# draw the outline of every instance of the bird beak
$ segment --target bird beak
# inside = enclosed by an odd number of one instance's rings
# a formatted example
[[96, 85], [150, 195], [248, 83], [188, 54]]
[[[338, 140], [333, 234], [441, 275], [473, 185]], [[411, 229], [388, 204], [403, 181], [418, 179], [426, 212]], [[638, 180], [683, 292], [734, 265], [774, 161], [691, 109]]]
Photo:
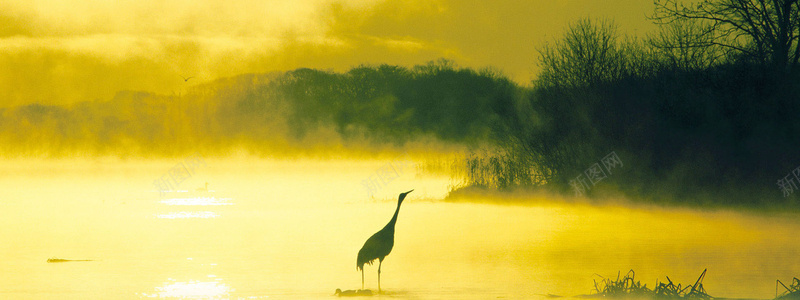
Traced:
[[412, 192], [413, 191], [415, 191], [413, 189], [409, 191], [404, 193], [404, 194], [408, 194]]

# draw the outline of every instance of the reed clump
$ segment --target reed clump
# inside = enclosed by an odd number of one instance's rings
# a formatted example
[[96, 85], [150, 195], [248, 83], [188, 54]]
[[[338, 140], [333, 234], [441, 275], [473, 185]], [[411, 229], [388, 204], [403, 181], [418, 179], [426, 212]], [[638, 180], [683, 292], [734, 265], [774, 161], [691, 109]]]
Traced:
[[[779, 280], [776, 280], [776, 295], [775, 300], [779, 300], [800, 299], [800, 279], [794, 276], [792, 283], [788, 286]], [[779, 287], [781, 286], [786, 289], [779, 294]]]
[[620, 272], [615, 280], [609, 278], [605, 278], [599, 275], [603, 279], [599, 281], [594, 280], [594, 285], [595, 289], [592, 295], [605, 297], [612, 296], [643, 296], [651, 294], [653, 292], [644, 283], [644, 285], [639, 281], [635, 281], [635, 272], [631, 269], [624, 277], [620, 278]]
[[650, 297], [660, 299], [696, 299], [706, 300], [714, 298], [705, 291], [702, 282], [707, 270], [703, 271], [695, 283], [691, 285], [674, 284], [667, 276], [667, 282], [656, 282], [654, 289], [647, 288], [647, 285], [635, 280], [635, 272], [631, 269], [625, 276], [620, 278], [620, 272], [616, 279], [607, 278], [603, 278], [599, 281], [595, 280], [595, 288], [592, 294], [586, 296], [591, 298], [600, 297]]
[[531, 155], [515, 149], [510, 151], [506, 150], [491, 152], [488, 151], [472, 153], [463, 159], [463, 163], [459, 165], [459, 172], [464, 181], [464, 186], [470, 186], [500, 190], [506, 190], [518, 187], [529, 187], [542, 186], [547, 183], [551, 176], [550, 172], [548, 172], [538, 167]]

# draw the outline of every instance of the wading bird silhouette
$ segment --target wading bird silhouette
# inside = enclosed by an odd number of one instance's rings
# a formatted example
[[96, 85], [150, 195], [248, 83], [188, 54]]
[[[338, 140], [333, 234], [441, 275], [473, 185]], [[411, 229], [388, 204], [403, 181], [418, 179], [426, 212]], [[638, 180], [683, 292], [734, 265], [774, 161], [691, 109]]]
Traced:
[[387, 225], [367, 239], [367, 240], [359, 251], [357, 258], [357, 270], [362, 271], [362, 289], [364, 289], [364, 272], [363, 268], [365, 263], [371, 265], [375, 259], [379, 259], [378, 278], [378, 290], [380, 293], [380, 277], [382, 261], [391, 252], [394, 243], [395, 223], [396, 223], [400, 207], [406, 196], [413, 191], [413, 189], [399, 195], [397, 207], [395, 212], [392, 218]]

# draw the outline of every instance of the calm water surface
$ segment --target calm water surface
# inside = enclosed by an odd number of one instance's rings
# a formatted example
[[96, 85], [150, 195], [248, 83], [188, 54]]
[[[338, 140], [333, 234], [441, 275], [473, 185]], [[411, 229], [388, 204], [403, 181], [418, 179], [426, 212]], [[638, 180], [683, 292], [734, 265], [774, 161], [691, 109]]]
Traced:
[[[335, 289], [359, 289], [362, 276], [355, 269], [356, 254], [365, 240], [391, 218], [399, 192], [415, 189], [403, 204], [396, 229], [395, 247], [382, 266], [382, 298], [433, 299], [543, 298], [547, 294], [570, 296], [591, 293], [597, 275], [616, 277], [618, 271], [636, 270], [636, 278], [651, 287], [658, 280], [692, 284], [703, 270], [709, 268], [703, 285], [710, 294], [717, 297], [774, 298], [776, 278], [786, 282], [800, 275], [800, 242], [796, 237], [800, 224], [796, 215], [760, 216], [734, 212], [631, 208], [557, 203], [526, 206], [450, 203], [441, 201], [451, 183], [447, 177], [423, 175], [411, 166], [387, 177], [388, 160], [348, 161], [277, 160], [237, 158], [224, 160], [206, 159], [171, 192], [161, 194], [153, 184], [185, 159], [136, 161], [102, 160], [29, 160], [5, 161], [0, 170], [0, 299], [130, 299], [151, 298], [242, 299], [331, 298]], [[366, 267], [366, 288], [377, 289], [377, 265]], [[94, 260], [85, 262], [46, 263], [51, 258]], [[209, 182], [208, 191], [196, 190]]]

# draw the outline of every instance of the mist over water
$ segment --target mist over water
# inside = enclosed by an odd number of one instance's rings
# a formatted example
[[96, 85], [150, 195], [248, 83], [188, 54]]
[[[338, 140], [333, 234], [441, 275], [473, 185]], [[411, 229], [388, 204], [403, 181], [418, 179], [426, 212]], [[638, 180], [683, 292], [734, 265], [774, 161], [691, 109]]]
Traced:
[[[158, 1], [96, 5], [47, 0], [5, 0], [0, 7], [0, 63], [10, 76], [0, 76], [0, 299], [211, 299], [322, 298], [353, 294], [362, 286], [381, 297], [417, 299], [470, 299], [605, 296], [597, 282], [643, 285], [655, 293], [660, 282], [696, 287], [717, 298], [772, 299], [780, 290], [776, 280], [793, 284], [800, 273], [798, 206], [800, 127], [800, 8], [798, 1], [658, 0], [635, 5], [621, 1], [535, 1], [419, 1], [305, 0], [239, 4], [216, 0], [193, 3]], [[355, 270], [371, 259], [378, 259], [362, 273]]]
[[[397, 164], [397, 159], [284, 160], [249, 157], [223, 158], [206, 158], [175, 189], [162, 194], [153, 183], [185, 159], [131, 160], [105, 159], [36, 159], [7, 161], [0, 169], [2, 209], [0, 213], [0, 232], [3, 236], [0, 295], [4, 298], [68, 299], [204, 298], [330, 298], [336, 289], [360, 289], [360, 274], [355, 269], [356, 254], [366, 239], [389, 221], [396, 205], [397, 194], [413, 188], [398, 214], [394, 251], [383, 261], [381, 287], [391, 297], [437, 299], [536, 298], [548, 294], [573, 296], [591, 293], [597, 274], [610, 278], [634, 268], [637, 278], [650, 286], [669, 277], [675, 282], [692, 284], [704, 269], [709, 269], [703, 285], [714, 297], [773, 298], [776, 278], [785, 282], [798, 274], [800, 244], [792, 236], [800, 227], [795, 215], [762, 216], [743, 212], [589, 205], [537, 199], [534, 205], [508, 205], [474, 203], [443, 202], [453, 181], [449, 176], [423, 173], [417, 161], [388, 178], [382, 170]], [[377, 265], [366, 266], [366, 288], [377, 291]], [[46, 263], [48, 258], [91, 260], [83, 262]], [[376, 177], [385, 181], [366, 185]]]

